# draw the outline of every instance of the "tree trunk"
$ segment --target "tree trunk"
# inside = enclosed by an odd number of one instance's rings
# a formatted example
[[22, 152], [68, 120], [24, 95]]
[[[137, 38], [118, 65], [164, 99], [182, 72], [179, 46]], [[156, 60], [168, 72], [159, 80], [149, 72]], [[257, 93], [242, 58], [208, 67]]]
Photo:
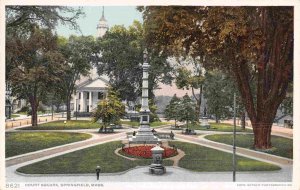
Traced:
[[244, 110], [241, 112], [241, 129], [244, 130], [245, 130], [245, 122], [246, 114]]
[[253, 125], [252, 123], [254, 134], [254, 145], [253, 145], [255, 149], [269, 149], [272, 147], [271, 142], [271, 133], [272, 123], [268, 123], [260, 122]]
[[215, 123], [220, 123], [219, 119], [220, 118], [216, 116], [215, 120], [217, 122]]
[[66, 100], [67, 112], [67, 119], [68, 121], [71, 120], [71, 116], [70, 103], [71, 98], [69, 96]]
[[202, 95], [202, 85], [201, 84], [199, 90], [200, 90], [199, 94], [199, 98], [197, 98], [194, 92], [194, 88], [192, 86], [192, 93], [196, 101], [195, 113], [196, 115], [195, 119], [198, 123], [199, 122], [200, 116], [201, 99]]
[[30, 103], [32, 111], [31, 112], [31, 122], [33, 127], [37, 127], [38, 122], [36, 121], [38, 120], [37, 115], [37, 111], [38, 105], [37, 100], [33, 97], [31, 98], [30, 99]]

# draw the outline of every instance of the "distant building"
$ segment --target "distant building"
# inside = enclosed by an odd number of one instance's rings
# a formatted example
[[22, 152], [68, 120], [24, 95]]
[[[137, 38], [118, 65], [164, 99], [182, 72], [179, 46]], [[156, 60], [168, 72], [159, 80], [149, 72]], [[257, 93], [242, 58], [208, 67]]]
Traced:
[[[81, 76], [79, 81], [77, 81], [75, 86], [76, 90], [72, 98], [71, 103], [71, 109], [74, 114], [80, 116], [90, 116], [95, 108], [96, 108], [99, 101], [106, 98], [108, 89], [109, 82], [109, 78], [105, 75], [99, 76], [97, 72], [97, 68], [95, 67], [91, 69], [89, 76], [85, 77]], [[109, 28], [107, 21], [104, 14], [104, 6], [102, 10], [102, 15], [97, 26], [97, 30], [96, 37], [98, 38], [102, 38], [108, 30]], [[137, 114], [134, 103], [132, 102], [122, 101], [126, 106], [126, 114], [133, 115]]]
[[79, 112], [84, 114], [78, 114], [82, 116], [84, 115], [89, 116], [92, 111], [97, 107], [97, 103], [101, 100], [106, 98], [107, 96], [107, 91], [108, 83], [107, 79], [106, 79], [102, 77], [99, 77], [95, 78], [90, 78], [76, 85], [76, 91], [72, 99], [71, 107], [75, 113]]
[[[89, 77], [85, 77], [81, 76], [79, 80], [76, 83], [76, 87], [75, 85], [76, 90], [72, 98], [71, 105], [71, 110], [73, 110], [73, 113], [77, 114], [79, 116], [90, 116], [93, 111], [97, 106], [97, 103], [101, 100], [106, 98], [107, 96], [107, 91], [109, 80], [107, 76], [98, 76], [96, 67], [95, 67], [91, 69]], [[104, 14], [104, 6], [102, 9], [102, 15], [97, 26], [96, 38], [102, 38], [108, 30], [109, 28], [106, 20]]]

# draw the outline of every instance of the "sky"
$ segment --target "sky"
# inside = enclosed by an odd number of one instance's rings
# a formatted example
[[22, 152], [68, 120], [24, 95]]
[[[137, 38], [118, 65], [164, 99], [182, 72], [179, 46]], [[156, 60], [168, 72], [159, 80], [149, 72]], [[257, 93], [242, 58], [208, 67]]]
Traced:
[[[143, 21], [142, 16], [142, 14], [138, 11], [137, 11], [135, 6], [104, 6], [104, 13], [105, 17], [108, 22], [109, 27], [112, 27], [114, 25], [123, 25], [126, 27], [130, 26], [133, 22], [135, 20], [137, 20], [141, 22]], [[85, 6], [81, 8], [83, 8], [83, 12], [85, 12], [85, 17], [78, 19], [78, 23], [82, 32], [83, 35], [96, 35], [96, 27], [102, 14], [102, 6]], [[57, 28], [57, 34], [60, 35], [67, 37], [71, 35], [71, 34], [80, 35], [80, 33], [73, 30], [70, 30], [67, 26], [59, 25]]]
[[[104, 6], [104, 15], [110, 28], [115, 25], [123, 25], [126, 27], [130, 26], [134, 20], [139, 20], [137, 21], [143, 22], [142, 14], [136, 10], [136, 6]], [[85, 12], [85, 17], [83, 17], [78, 20], [78, 24], [80, 28], [83, 35], [91, 35], [96, 36], [96, 27], [102, 15], [102, 6], [85, 6], [81, 8], [83, 8], [83, 12]], [[177, 96], [180, 97], [184, 96], [187, 92], [190, 96], [192, 94], [190, 90], [181, 90], [177, 89], [175, 83], [171, 86], [162, 84], [159, 84], [159, 89], [155, 90], [155, 96], [172, 96], [176, 93]], [[68, 26], [59, 25], [57, 28], [57, 34], [63, 36], [67, 37], [72, 34], [77, 35], [82, 35], [77, 31], [68, 29]]]

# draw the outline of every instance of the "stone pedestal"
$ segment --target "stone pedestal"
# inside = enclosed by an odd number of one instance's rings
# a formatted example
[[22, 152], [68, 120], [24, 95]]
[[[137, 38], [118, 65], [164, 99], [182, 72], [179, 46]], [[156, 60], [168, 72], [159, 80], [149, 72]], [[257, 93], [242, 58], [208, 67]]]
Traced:
[[164, 151], [163, 147], [162, 149], [157, 143], [156, 147], [152, 148], [151, 150], [152, 154], [153, 162], [149, 167], [149, 170], [150, 174], [161, 175], [165, 173], [166, 173], [166, 169], [162, 164], [163, 158], [162, 160], [162, 155]]
[[208, 129], [210, 128], [210, 124], [208, 122], [208, 118], [207, 117], [203, 117], [201, 118], [201, 122], [200, 126]]

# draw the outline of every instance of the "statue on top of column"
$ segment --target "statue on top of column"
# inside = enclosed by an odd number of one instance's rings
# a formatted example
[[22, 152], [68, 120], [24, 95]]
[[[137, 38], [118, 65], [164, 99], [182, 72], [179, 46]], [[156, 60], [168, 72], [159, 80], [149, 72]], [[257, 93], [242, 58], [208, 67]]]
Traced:
[[143, 59], [144, 63], [148, 63], [148, 52], [146, 47], [143, 53]]

